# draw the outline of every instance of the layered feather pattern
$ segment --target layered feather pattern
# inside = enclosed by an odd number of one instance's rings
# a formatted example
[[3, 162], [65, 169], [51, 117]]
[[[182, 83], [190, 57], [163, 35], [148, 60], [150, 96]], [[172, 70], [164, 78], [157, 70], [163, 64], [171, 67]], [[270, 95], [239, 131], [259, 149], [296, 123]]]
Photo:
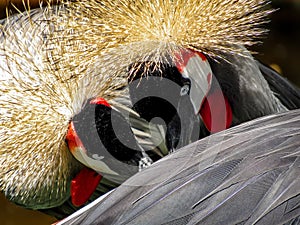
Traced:
[[59, 205], [68, 198], [69, 182], [80, 166], [72, 157], [64, 143], [68, 124], [74, 115], [79, 112], [88, 99], [97, 96], [110, 100], [116, 96], [120, 95], [119, 88], [127, 85], [128, 65], [137, 64], [130, 73], [134, 73], [140, 61], [153, 61], [159, 68], [162, 62], [172, 63], [182, 57], [177, 54], [179, 49], [188, 48], [205, 53], [213, 57], [218, 57], [220, 53], [233, 53], [245, 55], [240, 45], [248, 46], [257, 42], [257, 38], [265, 33], [265, 29], [261, 28], [261, 24], [265, 23], [265, 17], [272, 11], [265, 8], [267, 2], [263, 0], [207, 0], [203, 1], [193, 0], [178, 1], [166, 0], [110, 1], [85, 0], [63, 2], [61, 6], [50, 6], [11, 17], [1, 22], [0, 75], [0, 161], [2, 168], [0, 174], [0, 190], [5, 192], [7, 196], [17, 203], [30, 208], [46, 208]]
[[299, 110], [295, 110], [279, 114], [261, 118], [213, 135], [187, 146], [155, 163], [150, 167], [135, 175], [107, 196], [82, 210], [76, 215], [59, 224], [155, 224], [283, 224], [298, 224], [300, 213], [299, 203], [300, 189], [299, 173], [300, 137], [299, 125], [300, 121]]

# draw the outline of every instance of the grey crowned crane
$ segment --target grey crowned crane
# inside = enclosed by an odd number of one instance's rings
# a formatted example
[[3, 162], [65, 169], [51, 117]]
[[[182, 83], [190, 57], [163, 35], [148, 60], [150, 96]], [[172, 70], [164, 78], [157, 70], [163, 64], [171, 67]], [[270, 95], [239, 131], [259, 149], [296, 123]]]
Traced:
[[[276, 119], [262, 119], [262, 137], [254, 127], [260, 122], [241, 124], [250, 139], [244, 146], [238, 143], [233, 150], [232, 161], [226, 161], [230, 150], [221, 150], [222, 138], [232, 140], [226, 129], [263, 116], [278, 114], [275, 118], [289, 121], [289, 115], [295, 115], [298, 111], [288, 111], [300, 107], [299, 90], [272, 70], [254, 59], [245, 47], [257, 43], [257, 38], [266, 32], [262, 26], [265, 22], [265, 18], [272, 10], [267, 9], [267, 2], [254, 0], [170, 1], [145, 1], [109, 1], [86, 0], [82, 1], [67, 1], [58, 6], [49, 6], [15, 15], [1, 21], [0, 74], [0, 160], [2, 167], [0, 174], [0, 188], [10, 200], [27, 208], [40, 210], [60, 218], [65, 217], [126, 181], [147, 179], [148, 171], [154, 172], [150, 177], [162, 177], [161, 183], [155, 182], [159, 191], [137, 188], [145, 194], [134, 200], [128, 195], [124, 184], [115, 190], [104, 202], [113, 201], [119, 192], [128, 201], [126, 207], [139, 202], [144, 209], [132, 208], [127, 221], [147, 217], [148, 204], [160, 202], [154, 196], [168, 193], [173, 178], [156, 170], [156, 166], [167, 162], [165, 170], [178, 171], [178, 182], [187, 181], [193, 176], [199, 176], [192, 165], [206, 165], [202, 169], [203, 176], [209, 176], [212, 171], [219, 173], [201, 187], [203, 198], [181, 211], [189, 214], [202, 209], [214, 213], [207, 205], [214, 195], [229, 183], [233, 173], [243, 176], [243, 169], [253, 168], [267, 156], [266, 167], [274, 162], [275, 177], [285, 173], [279, 169], [292, 165], [292, 159], [297, 159], [297, 141], [291, 148], [289, 154], [273, 145], [251, 152], [249, 148], [254, 148], [253, 143], [271, 134], [264, 130], [268, 125], [277, 127]], [[237, 185], [242, 184], [249, 190], [248, 181], [256, 184], [261, 176], [269, 174], [263, 166], [246, 177], [244, 182], [237, 180]], [[197, 145], [204, 149], [206, 140], [220, 140], [210, 145], [212, 152], [204, 151], [209, 160], [202, 161], [190, 148]], [[109, 218], [103, 218], [91, 205], [85, 213], [94, 213], [91, 219], [108, 225]], [[295, 133], [274, 133], [274, 137], [295, 141]], [[176, 220], [178, 215], [174, 215], [173, 219], [156, 218], [162, 223]], [[116, 211], [116, 223], [122, 222], [123, 215]], [[219, 208], [226, 216], [230, 210], [228, 206]], [[187, 164], [180, 162], [192, 156], [196, 157]], [[192, 223], [202, 216], [185, 218]], [[114, 212], [108, 208], [107, 217], [113, 217]], [[259, 202], [253, 202], [252, 207], [259, 207]], [[198, 144], [187, 145], [203, 138]], [[251, 128], [253, 124], [253, 136], [249, 136]], [[172, 218], [173, 211], [165, 212]], [[123, 207], [116, 204], [116, 210]], [[227, 175], [220, 172], [222, 167]], [[186, 199], [196, 199], [192, 195]], [[215, 159], [209, 158], [214, 153]], [[167, 192], [160, 192], [161, 188]]]
[[212, 135], [182, 148], [176, 152], [160, 160], [149, 167], [133, 176], [106, 196], [97, 200], [59, 223], [57, 225], [82, 224], [103, 224], [108, 225], [143, 224], [147, 225], [162, 224], [259, 224], [265, 225], [280, 224], [300, 224], [300, 177], [299, 159], [300, 141], [300, 109], [290, 111], [260, 118]]

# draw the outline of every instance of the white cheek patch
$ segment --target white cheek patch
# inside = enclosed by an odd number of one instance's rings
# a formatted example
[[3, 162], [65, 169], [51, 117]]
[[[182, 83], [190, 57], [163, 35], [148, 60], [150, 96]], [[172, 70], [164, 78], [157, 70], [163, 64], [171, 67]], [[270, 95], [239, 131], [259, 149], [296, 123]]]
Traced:
[[181, 72], [182, 76], [190, 79], [191, 81], [190, 98], [194, 108], [195, 114], [198, 114], [199, 111], [202, 103], [207, 94], [209, 90], [211, 85], [212, 75], [212, 71], [207, 59], [206, 60], [205, 56], [200, 53], [192, 52], [192, 53], [185, 56], [190, 58], [184, 60], [186, 64], [186, 65], [182, 66], [181, 68]]
[[119, 174], [109, 168], [109, 166], [104, 162], [100, 160], [104, 159], [104, 156], [97, 156], [95, 157], [99, 159], [95, 159], [91, 158], [86, 154], [86, 150], [79, 147], [78, 147], [73, 151], [72, 152], [73, 156], [79, 161], [86, 166], [93, 169], [98, 172], [105, 173], [113, 175], [119, 175]]

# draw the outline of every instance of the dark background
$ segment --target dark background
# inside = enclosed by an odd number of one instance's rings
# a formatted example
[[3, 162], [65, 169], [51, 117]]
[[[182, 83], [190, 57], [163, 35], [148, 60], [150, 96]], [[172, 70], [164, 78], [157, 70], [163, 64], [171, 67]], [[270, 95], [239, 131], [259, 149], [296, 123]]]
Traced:
[[275, 12], [271, 15], [271, 22], [267, 26], [270, 30], [269, 34], [263, 41], [264, 43], [260, 45], [253, 48], [252, 49], [258, 52], [257, 57], [265, 63], [271, 65], [276, 68], [280, 70], [282, 75], [289, 78], [289, 80], [296, 84], [300, 88], [300, 0], [272, 0], [272, 7], [279, 10]]
[[[280, 71], [286, 77], [300, 87], [300, 41], [300, 0], [273, 0], [273, 8], [280, 9], [271, 15], [271, 23], [267, 25], [270, 31], [268, 36], [266, 36], [261, 45], [252, 48], [253, 51], [257, 51], [256, 57]], [[53, 223], [56, 220], [41, 213], [23, 209], [8, 202], [1, 194], [0, 199], [0, 224], [5, 225], [14, 225], [18, 224], [27, 225], [33, 225], [37, 224], [40, 225]]]

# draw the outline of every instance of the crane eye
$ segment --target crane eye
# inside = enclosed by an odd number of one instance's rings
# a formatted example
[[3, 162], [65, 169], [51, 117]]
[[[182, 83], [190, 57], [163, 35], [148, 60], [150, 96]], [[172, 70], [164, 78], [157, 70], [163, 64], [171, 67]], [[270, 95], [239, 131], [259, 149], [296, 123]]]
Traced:
[[187, 84], [183, 86], [182, 87], [180, 91], [180, 96], [184, 96], [189, 94], [190, 89], [190, 85]]
[[201, 53], [190, 50], [182, 50], [179, 54], [178, 59], [182, 58], [183, 59], [176, 62], [176, 66], [182, 77], [189, 81], [189, 86], [185, 88], [186, 83], [182, 86], [180, 94], [182, 96], [188, 94], [193, 105], [195, 114], [198, 114], [202, 103], [210, 88], [212, 80], [212, 71], [209, 63], [206, 57]]

